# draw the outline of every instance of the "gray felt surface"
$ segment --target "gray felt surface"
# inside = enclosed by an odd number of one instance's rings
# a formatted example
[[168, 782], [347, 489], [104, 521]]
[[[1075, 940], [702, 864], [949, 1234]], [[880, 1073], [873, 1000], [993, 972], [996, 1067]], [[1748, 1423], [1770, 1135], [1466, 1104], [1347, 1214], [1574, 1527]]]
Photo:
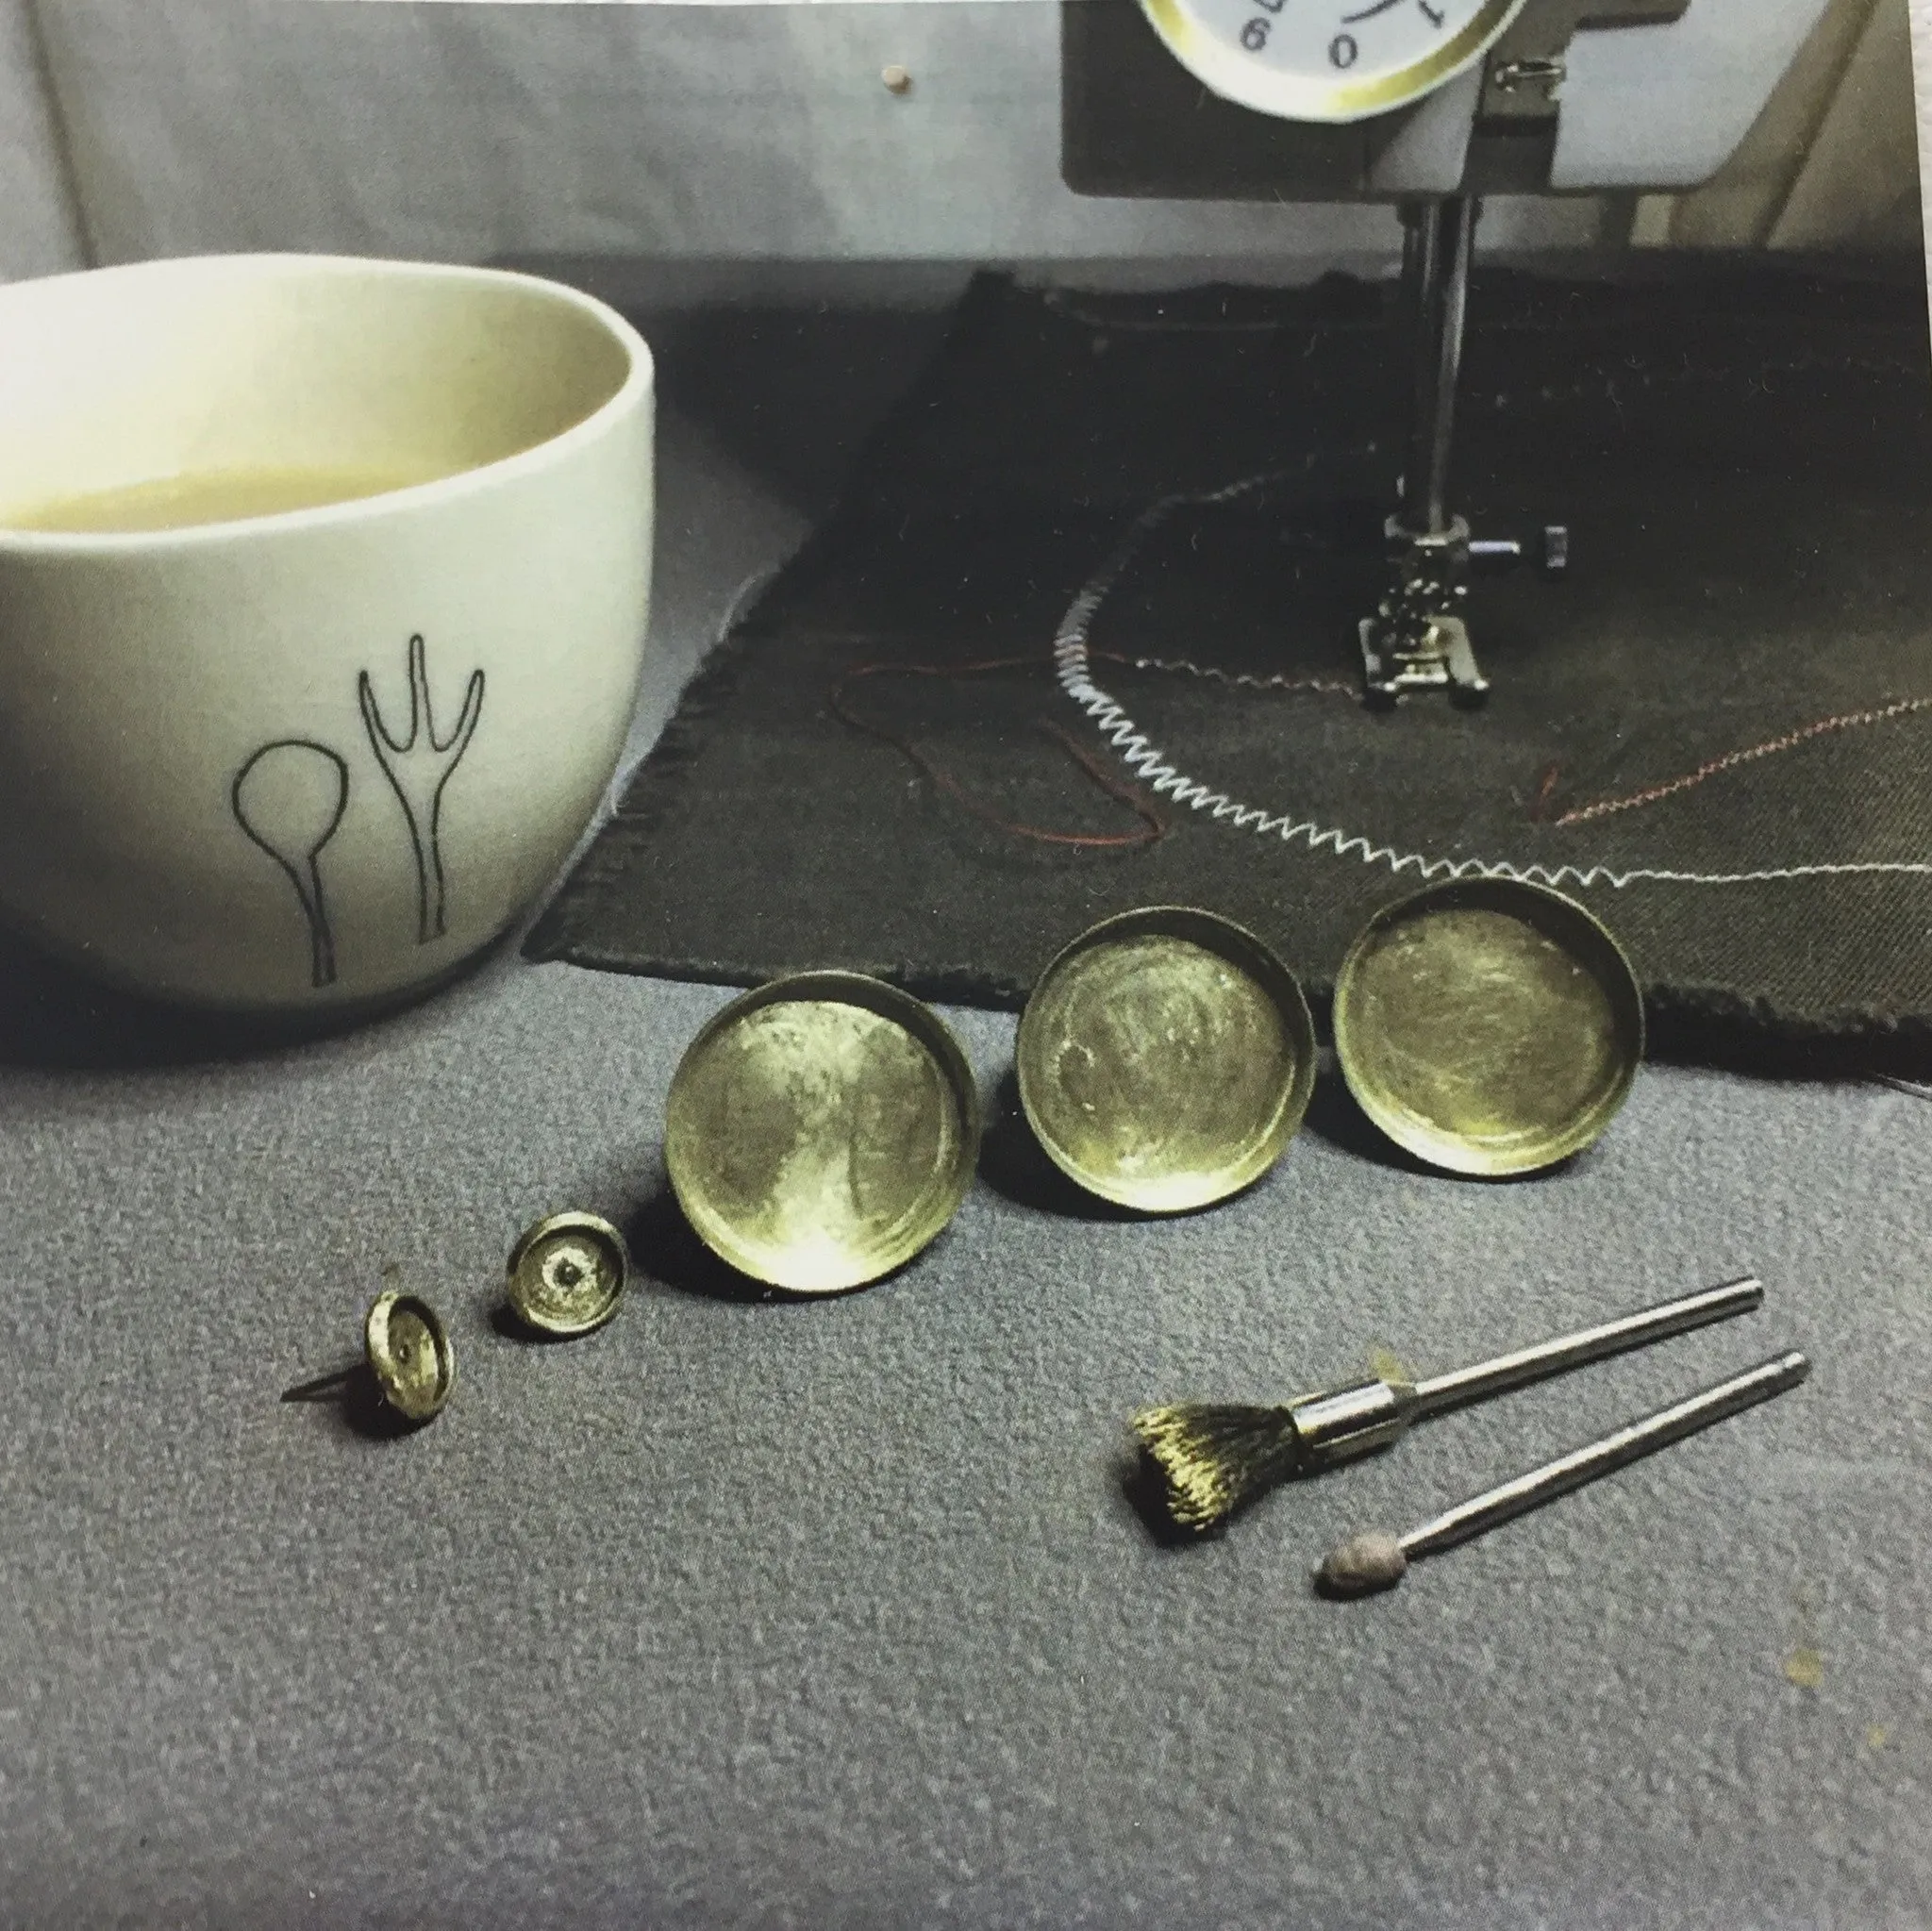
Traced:
[[[728, 992], [525, 963], [508, 952], [423, 1007], [333, 1040], [232, 1060], [0, 1067], [0, 1182], [9, 1283], [0, 1324], [0, 1923], [218, 1924], [1904, 1926], [1932, 1923], [1932, 1424], [1930, 1105], [1890, 1088], [1789, 1086], [1653, 1066], [1604, 1142], [1554, 1178], [1492, 1187], [1411, 1174], [1378, 1157], [1332, 1091], [1270, 1179], [1219, 1211], [1168, 1224], [1077, 1217], [1035, 1182], [1006, 1139], [949, 1233], [907, 1273], [863, 1294], [803, 1306], [731, 1298], [658, 1237], [662, 1098], [679, 1052]], [[1275, 1497], [1208, 1547], [1158, 1547], [1123, 1494], [1126, 1415], [1149, 1398], [1274, 1398], [1360, 1371], [1376, 1345], [1427, 1370], [1750, 1270], [1768, 1282], [1762, 1313], [1424, 1427], [1390, 1456]], [[1308, 1569], [1346, 1529], [1404, 1525], [1565, 1445], [1791, 1345], [1818, 1363], [1805, 1389], [1416, 1571], [1393, 1596], [1348, 1606], [1312, 1596]], [[667, 417], [659, 649], [640, 744], [741, 584], [802, 530], [813, 494], [696, 408]], [[640, 1218], [645, 1278], [610, 1328], [579, 1343], [530, 1346], [493, 1321], [504, 1252], [528, 1219], [571, 1203]], [[279, 1406], [278, 1390], [355, 1354], [361, 1312], [391, 1261], [447, 1312], [459, 1365], [450, 1408], [408, 1440], [372, 1440], [328, 1406]], [[1011, 1020], [949, 1014], [994, 1101]]]

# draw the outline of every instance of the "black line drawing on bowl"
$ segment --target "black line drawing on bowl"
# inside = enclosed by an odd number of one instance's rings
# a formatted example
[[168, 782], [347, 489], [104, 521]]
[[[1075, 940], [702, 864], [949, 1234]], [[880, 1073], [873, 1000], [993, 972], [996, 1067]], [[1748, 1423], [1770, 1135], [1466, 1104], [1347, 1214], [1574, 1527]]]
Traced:
[[304, 738], [269, 742], [254, 753], [240, 769], [230, 791], [234, 815], [246, 836], [278, 864], [293, 887], [308, 921], [310, 941], [311, 985], [319, 990], [335, 982], [335, 953], [318, 862], [321, 852], [334, 835], [346, 809], [349, 787], [348, 766], [342, 757], [328, 746]]
[[439, 740], [434, 725], [423, 635], [413, 635], [408, 641], [410, 707], [408, 736], [400, 741], [391, 736], [382, 720], [369, 672], [359, 674], [358, 693], [363, 719], [375, 754], [403, 808], [416, 859], [419, 888], [419, 946], [445, 935], [446, 881], [440, 840], [440, 816], [443, 791], [463, 756], [475, 728], [483, 702], [486, 676], [480, 668], [471, 674], [460, 716], [447, 740]]

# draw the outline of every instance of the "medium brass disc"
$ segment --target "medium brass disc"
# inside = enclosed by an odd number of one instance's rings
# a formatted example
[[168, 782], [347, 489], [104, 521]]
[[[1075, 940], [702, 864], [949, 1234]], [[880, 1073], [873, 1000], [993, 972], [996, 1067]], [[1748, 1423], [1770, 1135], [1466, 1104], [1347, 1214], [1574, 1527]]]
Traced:
[[919, 1254], [951, 1220], [971, 1186], [980, 1138], [979, 1102], [972, 1073], [950, 1032], [929, 1008], [888, 985], [858, 974], [818, 972], [775, 982], [737, 1000], [703, 1028], [676, 1070], [666, 1106], [666, 1162], [675, 1195], [693, 1229], [724, 1260], [756, 1279], [799, 1293], [833, 1293], [878, 1279]]
[[1210, 913], [1179, 907], [1149, 907], [1107, 920], [1074, 941], [1047, 966], [1022, 1016], [1016, 1050], [1019, 1090], [1027, 1120], [1051, 1160], [1083, 1188], [1108, 1201], [1152, 1214], [1204, 1207], [1250, 1185], [1276, 1161], [1300, 1124], [1312, 1091], [1317, 1053], [1306, 1000], [1289, 969], [1254, 935]]
[[1336, 1051], [1348, 1086], [1364, 1111], [1392, 1140], [1424, 1160], [1452, 1172], [1492, 1176], [1524, 1173], [1554, 1164], [1597, 1140], [1626, 1098], [1644, 1049], [1641, 991], [1628, 961], [1607, 931], [1581, 906], [1547, 889], [1504, 880], [1464, 880], [1430, 888], [1379, 912], [1356, 941], [1338, 976], [1334, 1005]]
[[446, 1403], [454, 1382], [453, 1351], [441, 1321], [428, 1304], [410, 1294], [391, 1290], [380, 1294], [369, 1308], [365, 1323], [365, 1354], [386, 1403], [407, 1420], [420, 1423], [433, 1418]]
[[587, 1334], [606, 1323], [618, 1310], [631, 1264], [622, 1233], [608, 1222], [590, 1213], [574, 1211], [549, 1215], [525, 1231], [513, 1248], [508, 1262], [508, 1293], [514, 1311], [528, 1326], [549, 1336], [573, 1337]]

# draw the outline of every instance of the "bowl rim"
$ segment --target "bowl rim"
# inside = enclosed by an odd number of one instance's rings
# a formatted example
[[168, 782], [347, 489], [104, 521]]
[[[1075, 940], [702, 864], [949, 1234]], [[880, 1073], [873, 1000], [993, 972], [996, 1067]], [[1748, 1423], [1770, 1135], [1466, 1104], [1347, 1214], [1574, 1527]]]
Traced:
[[653, 396], [656, 362], [644, 338], [617, 309], [594, 295], [547, 277], [498, 267], [350, 255], [264, 252], [168, 258], [77, 271], [0, 285], [0, 314], [11, 303], [37, 300], [55, 288], [111, 281], [260, 279], [274, 275], [437, 281], [517, 291], [590, 318], [625, 351], [628, 365], [622, 384], [597, 407], [555, 435], [506, 456], [425, 481], [333, 503], [154, 530], [58, 531], [0, 526], [0, 554], [27, 558], [132, 557], [198, 549], [255, 537], [352, 526], [401, 510], [455, 499], [552, 467], [602, 436]]

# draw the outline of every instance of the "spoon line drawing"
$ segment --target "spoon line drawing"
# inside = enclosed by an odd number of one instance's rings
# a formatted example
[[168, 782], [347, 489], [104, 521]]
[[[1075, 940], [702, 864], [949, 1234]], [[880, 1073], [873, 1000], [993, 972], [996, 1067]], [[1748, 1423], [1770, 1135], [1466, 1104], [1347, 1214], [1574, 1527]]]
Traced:
[[348, 802], [349, 777], [346, 760], [331, 747], [308, 739], [284, 739], [261, 746], [241, 766], [231, 788], [231, 807], [243, 833], [279, 866], [293, 887], [308, 925], [311, 986], [319, 990], [335, 982], [337, 969], [333, 939], [319, 865], [320, 855], [339, 828]]
[[480, 717], [486, 676], [480, 667], [471, 674], [458, 719], [447, 739], [439, 738], [435, 727], [424, 636], [412, 635], [408, 644], [409, 718], [407, 737], [397, 740], [385, 725], [368, 670], [358, 674], [358, 701], [373, 751], [402, 807], [414, 852], [418, 877], [419, 946], [445, 935], [447, 885], [441, 845], [441, 810], [444, 789], [464, 755]]

